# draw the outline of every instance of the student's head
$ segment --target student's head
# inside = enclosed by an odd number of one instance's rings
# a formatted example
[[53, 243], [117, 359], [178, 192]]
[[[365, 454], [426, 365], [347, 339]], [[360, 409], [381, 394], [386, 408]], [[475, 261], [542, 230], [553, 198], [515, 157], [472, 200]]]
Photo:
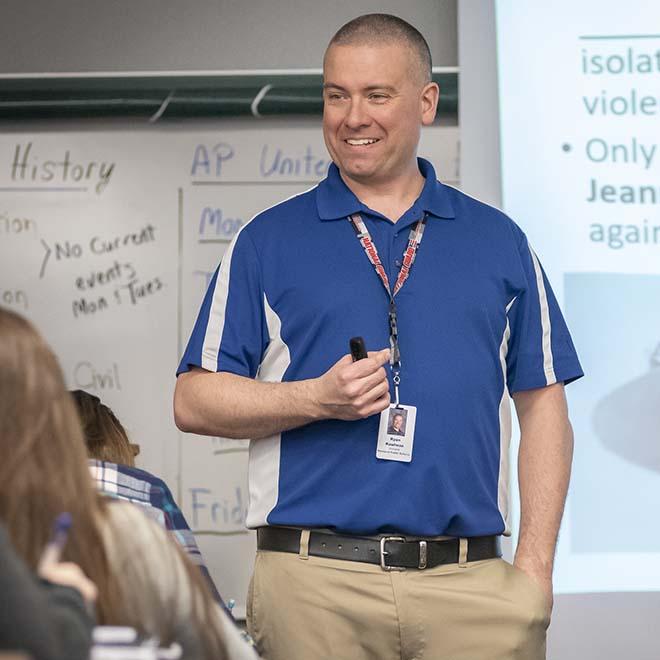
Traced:
[[362, 184], [387, 183], [416, 167], [416, 154], [422, 125], [432, 124], [435, 116], [438, 98], [438, 86], [431, 82], [431, 58], [428, 46], [422, 35], [412, 26], [398, 17], [385, 14], [369, 14], [356, 18], [345, 25], [332, 37], [324, 58], [324, 138], [330, 154], [344, 176]]
[[97, 603], [101, 619], [110, 616], [119, 603], [108, 577], [108, 565], [96, 521], [102, 506], [91, 481], [80, 424], [56, 357], [43, 339], [30, 323], [13, 312], [0, 308], [0, 461], [0, 519], [7, 527], [16, 550], [31, 567], [35, 568], [44, 547], [49, 540], [54, 520], [61, 512], [70, 512], [73, 522], [63, 557], [78, 564], [104, 595]]
[[89, 457], [100, 460], [131, 466], [135, 465], [134, 459], [139, 451], [137, 445], [131, 444], [124, 428], [111, 409], [100, 401], [99, 397], [82, 390], [75, 390], [71, 393], [79, 415], [83, 430], [84, 437]]

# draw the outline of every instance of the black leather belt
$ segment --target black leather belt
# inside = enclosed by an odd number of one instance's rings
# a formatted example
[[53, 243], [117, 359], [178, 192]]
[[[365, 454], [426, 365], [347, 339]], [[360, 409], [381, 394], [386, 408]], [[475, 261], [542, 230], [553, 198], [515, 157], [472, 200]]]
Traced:
[[[410, 568], [415, 569], [432, 568], [441, 564], [459, 563], [459, 539], [455, 538], [444, 540], [409, 540], [397, 535], [385, 535], [377, 539], [346, 536], [329, 532], [311, 531], [309, 542], [308, 554], [314, 556], [368, 563], [379, 565], [385, 570]], [[258, 549], [299, 554], [300, 548], [301, 529], [271, 527], [262, 527], [257, 529], [257, 543]], [[468, 537], [467, 562], [501, 557], [500, 536]]]

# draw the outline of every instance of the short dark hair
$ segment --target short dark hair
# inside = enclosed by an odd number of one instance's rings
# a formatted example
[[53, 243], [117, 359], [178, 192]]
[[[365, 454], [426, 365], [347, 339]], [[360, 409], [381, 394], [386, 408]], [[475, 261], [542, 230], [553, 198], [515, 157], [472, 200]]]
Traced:
[[386, 44], [392, 40], [404, 43], [411, 49], [419, 64], [419, 69], [425, 83], [430, 82], [432, 73], [432, 62], [430, 50], [427, 42], [421, 33], [414, 27], [403, 19], [389, 14], [373, 13], [360, 16], [350, 21], [341, 27], [332, 38], [327, 49], [334, 45], [377, 44]]
[[106, 405], [96, 396], [83, 390], [78, 389], [70, 392], [76, 406], [81, 423], [89, 458], [135, 467], [135, 446], [130, 443], [128, 436], [123, 426], [110, 408]]

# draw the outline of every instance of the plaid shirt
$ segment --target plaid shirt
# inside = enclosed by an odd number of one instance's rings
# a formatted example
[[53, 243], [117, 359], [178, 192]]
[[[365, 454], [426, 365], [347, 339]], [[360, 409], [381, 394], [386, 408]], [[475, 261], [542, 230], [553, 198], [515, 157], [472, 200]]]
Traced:
[[182, 548], [194, 564], [198, 566], [206, 580], [213, 596], [224, 608], [224, 604], [209, 573], [198, 546], [183, 514], [177, 505], [169, 489], [163, 480], [143, 470], [133, 467], [93, 459], [89, 459], [89, 467], [97, 487], [104, 495], [125, 500], [143, 506], [146, 514], [153, 518], [170, 533], [172, 537]]

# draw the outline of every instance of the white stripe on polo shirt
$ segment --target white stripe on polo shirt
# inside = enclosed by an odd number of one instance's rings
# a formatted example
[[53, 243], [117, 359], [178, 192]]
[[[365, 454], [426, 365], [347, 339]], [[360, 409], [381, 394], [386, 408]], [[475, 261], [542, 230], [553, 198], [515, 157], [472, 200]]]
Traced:
[[246, 224], [236, 234], [229, 245], [222, 259], [215, 285], [201, 355], [201, 366], [208, 371], [216, 372], [218, 368], [218, 354], [224, 328], [226, 307], [228, 295], [229, 277], [231, 266], [231, 259], [235, 245], [241, 232]]
[[[277, 503], [279, 484], [281, 433], [269, 437], [250, 442], [248, 472], [249, 505], [246, 521], [247, 527], [252, 528], [267, 524], [267, 517]], [[257, 380], [268, 382], [281, 382], [284, 374], [291, 363], [289, 347], [281, 338], [281, 320], [272, 308], [264, 294], [264, 306], [270, 341], [256, 375]]]
[[557, 381], [554, 369], [551, 340], [551, 326], [548, 302], [544, 283], [542, 270], [537, 256], [530, 246], [528, 246], [530, 251], [534, 267], [539, 298], [540, 310], [540, 317], [542, 333], [543, 366], [546, 379], [546, 385], [554, 384]]
[[507, 361], [508, 347], [511, 331], [508, 317], [508, 313], [516, 298], [515, 296], [506, 306], [507, 321], [500, 346], [499, 354], [503, 378], [503, 392], [499, 406], [500, 454], [498, 485], [498, 508], [504, 524], [504, 535], [511, 535], [509, 516], [510, 511], [509, 500], [509, 483], [510, 473], [509, 450], [512, 431], [510, 397], [507, 385]]
[[215, 285], [202, 349], [201, 366], [208, 371], [218, 372], [218, 356], [223, 336], [231, 266], [231, 260], [234, 248], [240, 234], [254, 219], [264, 212], [294, 198], [305, 194], [316, 188], [318, 184], [305, 191], [297, 193], [266, 208], [253, 216], [236, 234], [229, 245], [222, 259]]

